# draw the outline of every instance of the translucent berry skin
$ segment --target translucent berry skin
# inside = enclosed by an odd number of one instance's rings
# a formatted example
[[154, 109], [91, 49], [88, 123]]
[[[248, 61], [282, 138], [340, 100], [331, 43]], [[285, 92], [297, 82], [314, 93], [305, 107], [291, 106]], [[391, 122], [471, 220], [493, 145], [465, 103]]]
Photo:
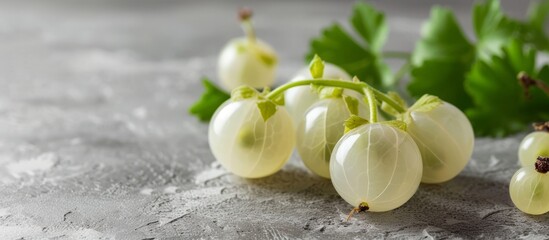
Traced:
[[465, 115], [459, 109], [448, 103], [444, 103], [427, 112], [411, 112], [407, 131], [412, 137], [418, 146], [422, 155], [423, 165], [423, 172], [422, 183], [441, 183], [450, 180], [459, 174], [464, 168], [470, 160], [474, 146], [474, 133], [471, 124]]
[[[329, 98], [318, 101], [309, 108], [302, 119], [297, 129], [297, 149], [300, 156], [306, 167], [319, 176], [330, 179], [329, 165], [332, 151], [338, 141], [344, 135], [344, 123], [351, 115], [345, 104], [344, 100], [340, 98]], [[368, 107], [359, 101], [359, 116], [368, 119]]]
[[512, 178], [509, 187], [509, 191], [511, 199], [515, 206], [520, 210], [528, 214], [537, 215], [549, 212], [549, 175], [537, 172], [532, 164], [530, 167], [523, 167], [516, 172]]
[[352, 206], [357, 207], [363, 202], [367, 203], [370, 211], [379, 212], [388, 211], [399, 207], [405, 203], [414, 195], [421, 181], [422, 169], [421, 155], [417, 146], [411, 137], [405, 132], [399, 129], [379, 123], [374, 123], [361, 126], [354, 129], [343, 136], [337, 144], [332, 153], [330, 164], [331, 180], [339, 195]]
[[[299, 124], [303, 115], [309, 107], [319, 100], [318, 94], [309, 86], [302, 86], [296, 87], [290, 89], [285, 92], [285, 105], [288, 111], [294, 120], [294, 123]], [[345, 71], [334, 65], [327, 63], [325, 63], [323, 78], [328, 79], [334, 79], [351, 80], [351, 78]], [[308, 68], [304, 68], [297, 73], [290, 81], [295, 81], [309, 79], [313, 79]], [[347, 90], [346, 93], [353, 92], [352, 90]]]
[[267, 176], [275, 173], [280, 170], [289, 158], [293, 150], [295, 143], [295, 132], [292, 121], [284, 107], [278, 106], [276, 113], [265, 122], [262, 117], [256, 105], [256, 100], [250, 99], [237, 101], [229, 100], [217, 109], [210, 123], [209, 132], [209, 144], [212, 152], [216, 159], [227, 169], [236, 175], [246, 178], [258, 178]]
[[[218, 75], [222, 87], [229, 92], [238, 87], [243, 85], [247, 85], [254, 88], [264, 88], [273, 84], [277, 67], [276, 54], [273, 48], [266, 43], [258, 39], [252, 42], [245, 38], [239, 38], [231, 41], [223, 48], [218, 59]], [[261, 56], [270, 56], [273, 58], [264, 58]]]
[[533, 166], [538, 156], [549, 156], [549, 133], [542, 131], [538, 131], [529, 134], [523, 139], [519, 146], [518, 154], [521, 166]]

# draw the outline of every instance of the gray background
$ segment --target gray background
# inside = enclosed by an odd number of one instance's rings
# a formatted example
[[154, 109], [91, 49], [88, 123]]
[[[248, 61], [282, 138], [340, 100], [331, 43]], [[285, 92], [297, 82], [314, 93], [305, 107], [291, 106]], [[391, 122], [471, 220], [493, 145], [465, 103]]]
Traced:
[[[348, 222], [343, 221], [351, 207], [338, 196], [330, 182], [310, 174], [296, 156], [277, 174], [263, 179], [245, 180], [229, 174], [215, 162], [207, 144], [207, 125], [187, 115], [187, 109], [203, 90], [198, 79], [203, 76], [216, 77], [215, 65], [218, 52], [229, 39], [242, 35], [234, 11], [244, 5], [254, 8], [258, 35], [276, 48], [280, 56], [278, 83], [282, 83], [302, 66], [309, 39], [319, 33], [319, 29], [335, 21], [347, 21], [353, 1], [106, 1], [0, 1], [0, 239], [95, 239], [210, 238], [214, 239], [365, 238], [514, 238], [545, 239], [549, 231], [548, 216], [527, 216], [514, 208], [508, 196], [508, 181], [518, 168], [516, 151], [523, 134], [503, 139], [477, 139], [472, 161], [458, 177], [445, 184], [423, 185], [407, 204], [391, 212], [358, 214]], [[387, 12], [391, 31], [386, 49], [410, 51], [419, 35], [420, 27], [429, 14], [430, 5], [435, 2], [452, 8], [471, 37], [470, 11], [471, 1], [434, 1], [377, 1], [372, 4]], [[502, 6], [513, 16], [522, 17], [528, 5], [522, 1], [505, 1]], [[401, 62], [390, 63], [396, 68]]]

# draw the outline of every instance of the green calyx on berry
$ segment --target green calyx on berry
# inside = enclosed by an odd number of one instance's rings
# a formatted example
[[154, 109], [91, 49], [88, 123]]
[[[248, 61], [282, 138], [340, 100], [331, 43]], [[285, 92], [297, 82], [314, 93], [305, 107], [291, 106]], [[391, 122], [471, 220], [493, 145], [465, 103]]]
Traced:
[[314, 80], [315, 79], [322, 78], [324, 73], [324, 63], [322, 59], [317, 55], [315, 54], [309, 65], [309, 67], [310, 73]]
[[344, 132], [347, 133], [352, 130], [358, 127], [369, 123], [369, 121], [357, 115], [352, 114], [347, 120], [345, 120], [344, 124], [345, 128]]
[[249, 99], [257, 99], [257, 106], [259, 110], [264, 121], [266, 121], [275, 114], [277, 109], [277, 105], [284, 105], [284, 96], [282, 95], [276, 97], [272, 99], [267, 99], [266, 96], [270, 93], [270, 88], [266, 87], [260, 94], [256, 89], [248, 86], [242, 86], [235, 89], [231, 92], [231, 101], [239, 101]]
[[349, 113], [353, 115], [358, 115], [358, 109], [359, 103], [357, 99], [353, 97], [347, 96], [346, 95], [343, 99]]
[[260, 94], [257, 90], [251, 87], [245, 85], [234, 89], [231, 93], [231, 100], [233, 101], [237, 101], [247, 99], [255, 98], [259, 96]]
[[434, 109], [440, 105], [444, 103], [443, 102], [442, 100], [436, 96], [425, 94], [420, 98], [409, 108], [409, 112], [415, 111], [416, 112], [428, 112]]

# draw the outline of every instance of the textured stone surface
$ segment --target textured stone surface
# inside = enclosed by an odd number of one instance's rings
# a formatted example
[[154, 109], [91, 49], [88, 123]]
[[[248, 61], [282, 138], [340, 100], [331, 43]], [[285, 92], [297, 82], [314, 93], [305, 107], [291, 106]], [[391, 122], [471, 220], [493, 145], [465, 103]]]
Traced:
[[[462, 174], [450, 182], [438, 185], [422, 185], [416, 194], [406, 205], [391, 212], [359, 214], [347, 223], [343, 221], [351, 207], [338, 196], [330, 182], [310, 174], [296, 156], [277, 174], [260, 180], [246, 180], [233, 176], [216, 164], [207, 144], [207, 126], [186, 114], [186, 110], [201, 92], [199, 78], [204, 75], [215, 77], [216, 55], [226, 41], [241, 34], [233, 10], [246, 3], [255, 9], [258, 34], [278, 48], [281, 60], [279, 83], [303, 66], [302, 57], [310, 37], [316, 35], [321, 27], [348, 16], [352, 3], [338, 1], [236, 2], [121, 1], [0, 2], [0, 239], [73, 239], [234, 238], [280, 239], [299, 238], [445, 238], [546, 238], [549, 231], [548, 216], [527, 216], [514, 208], [508, 196], [508, 182], [518, 166], [516, 152], [521, 135], [499, 140], [477, 139], [473, 159]], [[419, 33], [421, 22], [428, 16], [431, 0], [411, 3], [378, 1], [374, 4], [388, 12], [392, 31], [387, 49], [410, 50]], [[436, 1], [455, 8], [462, 23], [470, 25], [469, 14], [470, 2]], [[525, 3], [507, 1], [503, 6], [519, 17], [526, 9]]]

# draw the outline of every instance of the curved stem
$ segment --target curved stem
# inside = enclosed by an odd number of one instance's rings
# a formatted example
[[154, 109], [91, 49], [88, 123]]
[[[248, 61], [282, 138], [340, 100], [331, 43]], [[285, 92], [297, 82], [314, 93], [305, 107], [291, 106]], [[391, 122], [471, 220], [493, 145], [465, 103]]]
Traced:
[[368, 88], [364, 88], [364, 92], [368, 102], [370, 113], [369, 119], [370, 123], [375, 123], [378, 121], [378, 117], [377, 102], [376, 98], [371, 88], [367, 87]]
[[323, 86], [336, 87], [353, 90], [363, 94], [365, 94], [364, 89], [366, 88], [370, 89], [375, 97], [382, 101], [387, 103], [397, 111], [401, 113], [405, 112], [407, 110], [402, 107], [399, 104], [382, 92], [372, 87], [364, 82], [353, 82], [345, 81], [330, 79], [306, 79], [308, 80], [303, 80], [291, 82], [285, 84], [277, 88], [265, 96], [267, 99], [272, 100], [276, 99], [279, 95], [283, 93], [287, 90], [294, 87], [307, 85], [314, 84]]
[[408, 52], [396, 51], [386, 51], [382, 53], [382, 56], [385, 58], [402, 59], [409, 59], [411, 55], [412, 54]]
[[301, 80], [287, 83], [277, 88], [268, 94], [265, 98], [272, 100], [285, 91], [289, 89], [294, 87], [307, 85], [314, 84], [324, 86], [337, 87], [354, 90], [360, 93], [364, 94], [363, 89], [365, 87], [363, 82], [358, 83], [354, 82], [326, 79], [308, 79], [306, 80]]

